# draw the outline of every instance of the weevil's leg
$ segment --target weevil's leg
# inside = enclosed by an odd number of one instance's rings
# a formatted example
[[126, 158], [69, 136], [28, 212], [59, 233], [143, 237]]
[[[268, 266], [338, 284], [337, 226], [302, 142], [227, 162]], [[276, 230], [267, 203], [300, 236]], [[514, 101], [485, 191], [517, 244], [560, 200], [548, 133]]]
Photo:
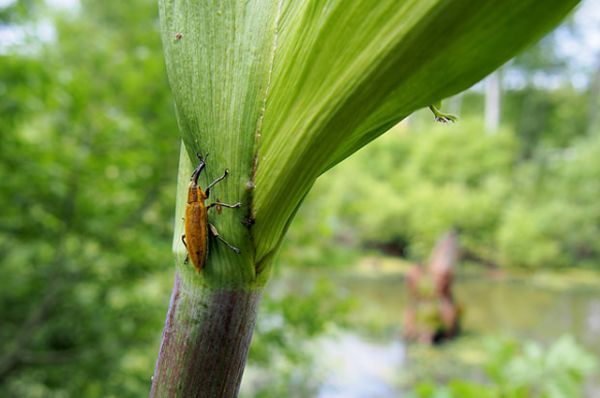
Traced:
[[[181, 237], [182, 242], [186, 249], [187, 249], [187, 246], [185, 238], [185, 234], [182, 234]], [[184, 260], [184, 264], [188, 264], [189, 260], [189, 253], [186, 253], [186, 256]]]
[[230, 244], [221, 237], [216, 228], [213, 224], [209, 223], [209, 228], [212, 235], [223, 243], [230, 249], [236, 253], [239, 254], [241, 253], [240, 249]]
[[216, 202], [209, 204], [206, 209], [210, 209], [211, 207], [218, 206], [235, 209], [236, 208], [240, 208], [242, 204], [239, 202], [235, 204], [231, 205], [232, 204], [227, 204], [220, 202]]
[[208, 198], [210, 194], [210, 189], [219, 182], [226, 178], [227, 177], [229, 172], [228, 169], [225, 169], [224, 174], [220, 177], [216, 179], [211, 183], [208, 186], [205, 191], [206, 197]]

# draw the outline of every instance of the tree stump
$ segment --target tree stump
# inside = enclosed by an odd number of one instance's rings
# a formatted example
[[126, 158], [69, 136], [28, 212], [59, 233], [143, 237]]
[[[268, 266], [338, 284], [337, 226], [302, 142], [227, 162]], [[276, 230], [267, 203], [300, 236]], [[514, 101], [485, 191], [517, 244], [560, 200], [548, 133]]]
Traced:
[[452, 338], [458, 334], [460, 327], [460, 309], [452, 295], [452, 285], [455, 269], [459, 256], [458, 238], [456, 232], [452, 230], [442, 236], [438, 241], [434, 249], [427, 268], [420, 265], [413, 266], [406, 275], [406, 282], [408, 298], [408, 303], [404, 317], [404, 334], [407, 339], [427, 344], [436, 344]]

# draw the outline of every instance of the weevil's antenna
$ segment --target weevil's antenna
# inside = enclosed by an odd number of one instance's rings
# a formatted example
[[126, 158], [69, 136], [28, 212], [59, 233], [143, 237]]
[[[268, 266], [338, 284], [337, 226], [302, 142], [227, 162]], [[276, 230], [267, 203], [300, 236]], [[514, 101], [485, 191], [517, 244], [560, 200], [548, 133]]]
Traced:
[[196, 152], [196, 155], [198, 159], [202, 162], [205, 162], [209, 154], [208, 151], [204, 156], [204, 158], [200, 152]]

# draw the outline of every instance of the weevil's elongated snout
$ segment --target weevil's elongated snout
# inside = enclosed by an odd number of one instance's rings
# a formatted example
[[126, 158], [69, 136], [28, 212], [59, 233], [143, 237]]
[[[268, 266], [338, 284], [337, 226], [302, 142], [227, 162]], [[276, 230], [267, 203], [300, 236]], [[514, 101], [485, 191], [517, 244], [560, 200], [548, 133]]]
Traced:
[[191, 181], [193, 181], [194, 185], [198, 186], [198, 180], [201, 173], [205, 166], [205, 165], [204, 161], [201, 161], [200, 163], [193, 172], [191, 177]]
[[205, 162], [208, 155], [208, 152], [204, 157], [199, 153], [195, 153], [199, 160], [199, 164], [193, 172], [191, 177], [191, 181], [197, 186], [199, 177], [202, 171], [205, 167], [206, 166], [206, 162]]

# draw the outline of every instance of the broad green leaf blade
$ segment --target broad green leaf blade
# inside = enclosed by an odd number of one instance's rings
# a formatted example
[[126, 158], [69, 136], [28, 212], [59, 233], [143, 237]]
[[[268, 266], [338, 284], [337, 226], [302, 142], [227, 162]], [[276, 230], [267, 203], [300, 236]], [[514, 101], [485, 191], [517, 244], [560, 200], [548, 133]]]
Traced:
[[219, 187], [219, 199], [228, 202], [243, 201], [245, 209], [239, 212], [225, 212], [218, 218], [221, 234], [242, 248], [244, 266], [227, 266], [235, 263], [232, 254], [217, 248], [218, 256], [211, 255], [209, 262], [219, 256], [225, 259], [222, 267], [208, 267], [205, 276], [222, 281], [249, 281], [274, 254], [301, 201], [319, 175], [385, 131], [412, 112], [467, 88], [492, 71], [559, 22], [578, 0], [369, 0], [293, 0], [262, 1], [159, 0], [167, 69], [175, 101], [179, 123], [187, 152], [192, 159], [196, 151], [211, 152], [208, 177], [213, 178], [228, 167], [232, 176]]
[[[273, 48], [279, 8], [277, 2], [257, 0], [237, 1], [159, 0], [160, 23], [168, 76], [174, 98], [178, 120], [183, 140], [191, 162], [182, 162], [178, 190], [178, 201], [185, 201], [186, 179], [197, 161], [195, 154], [209, 152], [207, 172], [200, 180], [202, 186], [222, 174], [224, 169], [229, 169], [229, 177], [214, 189], [212, 201], [219, 199], [226, 203], [242, 202], [246, 208], [233, 211], [224, 211], [220, 216], [211, 216], [221, 235], [241, 249], [244, 255], [239, 256], [220, 245], [210, 245], [210, 261], [219, 261], [218, 265], [206, 267], [203, 277], [220, 284], [245, 283], [254, 280], [253, 247], [248, 230], [240, 223], [248, 216], [252, 190], [248, 189], [253, 170], [256, 136], [262, 117], [273, 56]], [[183, 220], [179, 216], [176, 221], [176, 252], [186, 251], [180, 241]]]
[[273, 70], [259, 146], [253, 211], [256, 222], [253, 232], [257, 250], [257, 260], [270, 256], [277, 248], [289, 222], [301, 201], [319, 175], [385, 131], [415, 110], [466, 89], [492, 71], [559, 22], [579, 2], [575, 0], [385, 0], [374, 2], [369, 0], [285, 1], [278, 28]]

